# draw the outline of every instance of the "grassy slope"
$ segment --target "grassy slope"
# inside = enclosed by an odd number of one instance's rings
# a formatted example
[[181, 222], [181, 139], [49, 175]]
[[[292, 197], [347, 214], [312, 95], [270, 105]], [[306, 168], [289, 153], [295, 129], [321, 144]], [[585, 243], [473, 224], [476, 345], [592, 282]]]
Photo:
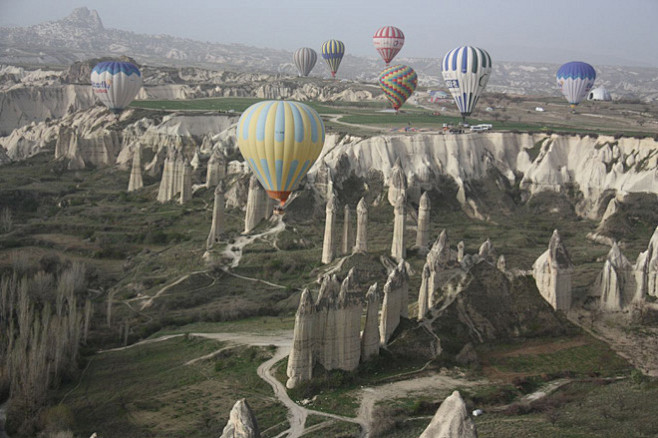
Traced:
[[269, 349], [228, 347], [219, 357], [185, 365], [189, 360], [206, 355], [227, 346], [217, 342], [195, 338], [178, 337], [170, 340], [137, 346], [125, 350], [102, 353], [93, 357], [79, 382], [61, 388], [57, 393], [66, 397], [61, 402], [75, 413], [74, 432], [85, 437], [96, 431], [102, 437], [200, 437], [218, 436], [227, 421], [229, 412], [236, 400], [245, 397], [255, 411], [260, 427], [264, 430], [273, 427], [272, 432], [285, 426], [286, 409], [271, 398], [271, 387], [255, 375], [259, 363], [272, 355]]

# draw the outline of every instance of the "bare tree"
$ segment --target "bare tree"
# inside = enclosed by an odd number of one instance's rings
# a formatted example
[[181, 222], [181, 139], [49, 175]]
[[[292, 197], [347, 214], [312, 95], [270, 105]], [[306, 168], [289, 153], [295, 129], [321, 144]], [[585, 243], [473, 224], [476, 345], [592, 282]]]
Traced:
[[6, 233], [10, 232], [13, 228], [13, 218], [11, 210], [5, 206], [0, 213], [0, 231]]

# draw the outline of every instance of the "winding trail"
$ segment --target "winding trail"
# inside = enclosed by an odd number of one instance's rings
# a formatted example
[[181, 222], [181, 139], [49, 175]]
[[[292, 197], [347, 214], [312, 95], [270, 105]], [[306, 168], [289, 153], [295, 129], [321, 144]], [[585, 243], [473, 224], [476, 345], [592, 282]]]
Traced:
[[261, 233], [250, 235], [242, 235], [236, 238], [235, 242], [228, 245], [222, 253], [223, 256], [231, 260], [229, 267], [232, 268], [237, 268], [242, 257], [242, 251], [245, 246], [260, 238], [263, 238], [269, 235], [277, 234], [285, 229], [285, 224], [283, 221], [283, 216], [275, 215], [269, 220], [275, 222], [275, 225], [271, 228]]

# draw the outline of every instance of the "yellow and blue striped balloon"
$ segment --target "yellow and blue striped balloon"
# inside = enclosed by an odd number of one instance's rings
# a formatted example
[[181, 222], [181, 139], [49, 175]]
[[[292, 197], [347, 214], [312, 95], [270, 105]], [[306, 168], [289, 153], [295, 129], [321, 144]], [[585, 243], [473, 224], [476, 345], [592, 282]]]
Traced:
[[271, 198], [278, 200], [282, 206], [318, 157], [324, 144], [325, 132], [323, 123], [317, 112], [304, 103], [282, 101], [263, 101], [250, 106], [240, 117], [237, 127], [237, 138], [238, 146], [245, 160]]
[[322, 44], [321, 49], [321, 55], [328, 65], [331, 71], [332, 77], [335, 77], [337, 71], [342, 59], [345, 52], [345, 46], [343, 42], [336, 40], [332, 39], [327, 41]]

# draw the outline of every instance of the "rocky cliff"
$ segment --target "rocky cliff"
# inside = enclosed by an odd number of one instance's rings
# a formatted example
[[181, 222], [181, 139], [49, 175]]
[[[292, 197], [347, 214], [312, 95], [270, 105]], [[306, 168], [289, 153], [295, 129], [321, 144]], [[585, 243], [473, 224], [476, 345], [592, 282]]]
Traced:
[[365, 180], [374, 170], [381, 174], [386, 185], [390, 185], [395, 163], [398, 159], [408, 181], [413, 179], [420, 189], [427, 190], [435, 186], [442, 176], [450, 177], [458, 187], [457, 198], [464, 207], [473, 208], [473, 200], [469, 198], [469, 182], [487, 178], [492, 169], [503, 176], [511, 186], [517, 184], [531, 194], [546, 190], [561, 192], [573, 188], [583, 193], [583, 200], [578, 206], [580, 214], [592, 218], [601, 214], [600, 202], [607, 202], [606, 191], [658, 193], [658, 181], [656, 177], [658, 166], [658, 143], [652, 138], [642, 139], [564, 135], [522, 134], [494, 132], [490, 133], [451, 135], [429, 134], [379, 136], [366, 139], [357, 139], [337, 145], [326, 144], [324, 154], [308, 174], [311, 180], [323, 167], [331, 169], [331, 179], [338, 188], [352, 175]]

